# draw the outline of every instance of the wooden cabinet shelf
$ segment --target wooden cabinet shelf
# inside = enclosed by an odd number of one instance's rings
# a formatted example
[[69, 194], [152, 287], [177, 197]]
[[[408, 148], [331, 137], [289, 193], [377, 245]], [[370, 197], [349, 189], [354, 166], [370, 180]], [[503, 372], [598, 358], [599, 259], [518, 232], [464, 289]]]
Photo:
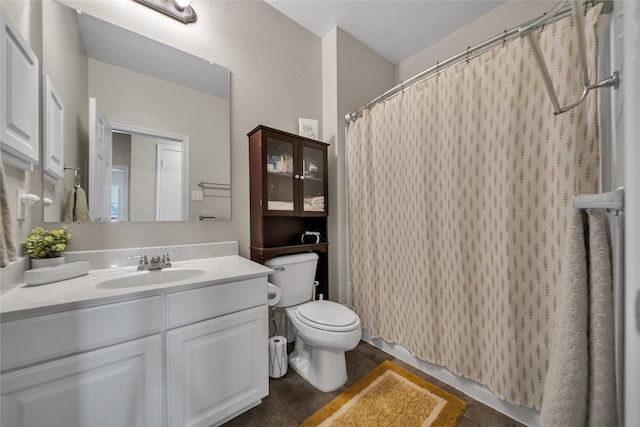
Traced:
[[[259, 126], [248, 134], [249, 138], [251, 232], [251, 260], [262, 263], [277, 256], [310, 251], [318, 253], [319, 260], [316, 278], [319, 282], [318, 293], [328, 299], [328, 254], [327, 229], [328, 201], [327, 144], [307, 138], [263, 126]], [[321, 236], [320, 242], [316, 244], [301, 244], [301, 237], [305, 231], [319, 232]]]

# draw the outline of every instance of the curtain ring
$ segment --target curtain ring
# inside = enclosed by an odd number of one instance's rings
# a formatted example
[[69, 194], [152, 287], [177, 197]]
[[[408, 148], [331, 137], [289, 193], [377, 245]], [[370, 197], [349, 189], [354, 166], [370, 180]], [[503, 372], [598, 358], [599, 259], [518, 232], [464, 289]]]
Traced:
[[504, 31], [502, 47], [504, 48], [506, 44], [507, 34], [507, 30], [505, 29]]
[[470, 59], [470, 51], [471, 47], [469, 46], [468, 45], [466, 56], [466, 62], [468, 63]]
[[439, 76], [440, 70], [440, 66], [438, 61], [436, 64], [436, 76]]

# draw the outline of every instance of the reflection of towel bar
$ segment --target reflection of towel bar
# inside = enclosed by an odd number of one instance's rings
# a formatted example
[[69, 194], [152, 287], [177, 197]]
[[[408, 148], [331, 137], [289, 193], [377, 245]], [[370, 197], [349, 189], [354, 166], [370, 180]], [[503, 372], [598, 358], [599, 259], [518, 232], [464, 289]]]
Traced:
[[621, 187], [616, 190], [600, 194], [592, 195], [581, 195], [573, 197], [573, 207], [576, 209], [604, 209], [613, 211], [616, 213], [623, 210], [624, 204], [624, 187]]
[[229, 184], [216, 183], [201, 182], [197, 184], [199, 185], [198, 186], [204, 190], [207, 189], [227, 190], [231, 190], [231, 185]]
[[215, 222], [216, 221], [216, 217], [214, 216], [207, 216], [199, 215], [199, 219], [200, 221], [207, 220], [211, 220]]
[[73, 170], [74, 172], [74, 185], [77, 187], [79, 187], [81, 183], [80, 182], [80, 168], [78, 167], [70, 167], [64, 166], [64, 170]]

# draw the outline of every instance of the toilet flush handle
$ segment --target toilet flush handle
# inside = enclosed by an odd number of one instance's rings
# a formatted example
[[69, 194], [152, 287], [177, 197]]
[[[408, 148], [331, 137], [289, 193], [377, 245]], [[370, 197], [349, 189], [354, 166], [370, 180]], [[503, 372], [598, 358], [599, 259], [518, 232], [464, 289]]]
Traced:
[[274, 268], [273, 269], [273, 270], [278, 271], [285, 271], [285, 267], [281, 266], [279, 266]]

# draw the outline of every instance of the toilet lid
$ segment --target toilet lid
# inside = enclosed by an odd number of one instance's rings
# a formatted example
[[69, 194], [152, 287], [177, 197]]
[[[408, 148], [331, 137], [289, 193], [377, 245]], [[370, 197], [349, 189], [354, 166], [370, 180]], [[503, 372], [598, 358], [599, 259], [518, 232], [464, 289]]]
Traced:
[[302, 322], [310, 326], [320, 329], [332, 331], [348, 331], [354, 329], [359, 324], [359, 318], [353, 311], [342, 305], [330, 301], [320, 300], [299, 305], [296, 311], [297, 318]]

